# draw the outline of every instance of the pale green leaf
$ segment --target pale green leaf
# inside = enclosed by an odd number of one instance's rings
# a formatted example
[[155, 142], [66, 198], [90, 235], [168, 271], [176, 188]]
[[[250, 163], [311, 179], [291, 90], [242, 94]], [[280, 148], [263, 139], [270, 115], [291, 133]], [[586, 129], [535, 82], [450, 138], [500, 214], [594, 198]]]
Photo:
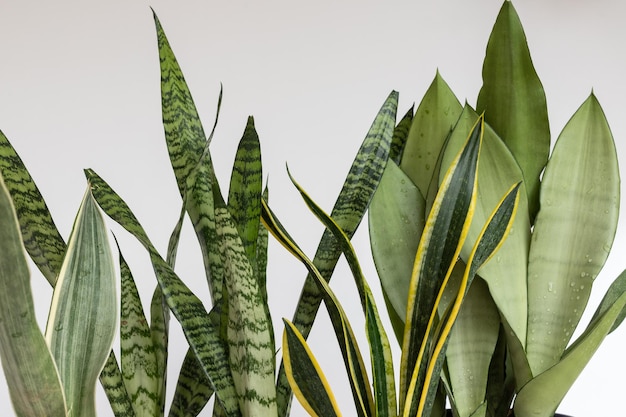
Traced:
[[64, 387], [69, 412], [78, 416], [95, 416], [95, 384], [109, 356], [117, 324], [117, 282], [114, 264], [108, 240], [108, 231], [91, 192], [87, 190], [77, 215], [69, 241], [67, 250], [54, 291], [46, 329], [46, 339], [56, 363]]
[[541, 209], [537, 216], [530, 247], [528, 279], [529, 309], [529, 328], [527, 342], [527, 352], [533, 375], [537, 375], [558, 362], [579, 321], [588, 300], [593, 282], [604, 264], [612, 245], [616, 230], [619, 211], [620, 184], [618, 163], [614, 141], [604, 114], [593, 93], [575, 113], [565, 127], [559, 137], [545, 171], [541, 188]]
[[36, 320], [30, 282], [30, 277], [17, 217], [9, 192], [3, 181], [0, 179], [0, 261], [0, 357], [15, 412], [19, 417], [38, 417], [42, 416], [57, 417], [66, 415], [66, 407], [63, 388], [51, 353], [39, 328]]

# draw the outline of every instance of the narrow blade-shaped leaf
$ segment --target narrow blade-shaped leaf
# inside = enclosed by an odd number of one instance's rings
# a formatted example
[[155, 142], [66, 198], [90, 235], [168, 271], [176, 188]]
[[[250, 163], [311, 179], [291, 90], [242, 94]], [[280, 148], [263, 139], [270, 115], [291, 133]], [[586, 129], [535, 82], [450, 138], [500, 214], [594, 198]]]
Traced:
[[63, 387], [51, 353], [40, 330], [36, 320], [30, 282], [30, 277], [17, 216], [9, 192], [1, 178], [0, 181], [0, 265], [0, 357], [15, 412], [19, 417], [31, 417], [46, 416], [53, 417], [66, 415], [66, 407]]
[[180, 67], [159, 20], [157, 16], [153, 14], [157, 33], [161, 75], [162, 114], [166, 140], [171, 163], [174, 171], [181, 196], [185, 195], [186, 180], [190, 173], [196, 166], [202, 154], [206, 144], [206, 137], [192, 97]]
[[484, 112], [486, 121], [504, 141], [521, 167], [528, 196], [530, 217], [533, 221], [539, 208], [540, 175], [547, 161], [550, 147], [550, 135], [546, 101], [544, 90], [533, 66], [525, 35], [519, 18], [511, 2], [505, 1], [498, 16], [489, 39], [483, 69], [483, 84], [478, 97], [477, 112]]
[[324, 375], [304, 338], [293, 324], [284, 318], [285, 330], [283, 338], [283, 351], [286, 374], [293, 391], [307, 412], [314, 417], [326, 417], [341, 416], [340, 412], [333, 394]]
[[593, 281], [603, 266], [610, 250], [615, 235], [619, 211], [620, 182], [617, 155], [611, 132], [599, 102], [592, 94], [575, 113], [560, 134], [543, 177], [541, 196], [541, 209], [537, 216], [530, 247], [528, 279], [529, 307], [529, 331], [527, 341], [528, 358], [533, 374], [537, 375], [557, 362], [565, 349], [588, 301]]
[[160, 407], [161, 403], [160, 394], [158, 362], [156, 356], [156, 349], [153, 343], [152, 334], [144, 313], [141, 301], [135, 282], [129, 267], [120, 251], [121, 295], [120, 326], [120, 352], [121, 370], [126, 390], [130, 397], [137, 417], [160, 416], [162, 412]]
[[112, 350], [101, 372], [99, 378], [115, 417], [135, 417], [135, 412], [131, 401], [125, 386], [121, 371], [118, 364], [117, 358]]
[[[519, 340], [525, 341], [527, 328], [527, 276], [528, 254], [530, 242], [530, 223], [525, 189], [520, 199], [520, 208], [515, 219], [514, 230], [501, 247], [496, 258], [481, 268], [481, 275], [489, 285], [489, 289], [496, 304]], [[466, 242], [461, 253], [463, 260], [467, 258], [484, 224], [503, 195], [515, 184], [523, 180], [523, 175], [517, 163], [507, 147], [488, 124], [485, 124], [485, 130], [481, 149], [478, 179], [479, 184], [476, 209]], [[462, 147], [478, 116], [470, 107], [466, 105], [451, 135], [442, 160], [442, 167], [447, 167]]]
[[[400, 399], [401, 409], [405, 410], [404, 403], [414, 373], [423, 375], [425, 363], [421, 358], [430, 348], [432, 333], [429, 335], [436, 312], [437, 296], [447, 280], [457, 258], [471, 222], [471, 216], [475, 202], [476, 172], [484, 122], [479, 118], [467, 141], [466, 145], [450, 167], [441, 185], [434, 204], [426, 223], [418, 248], [409, 288], [400, 370]], [[423, 381], [420, 377], [414, 392], [420, 392]]]
[[31, 258], [52, 286], [55, 284], [63, 259], [66, 249], [66, 245], [55, 225], [43, 197], [21, 159], [4, 134], [0, 130], [0, 172], [6, 188], [10, 194], [13, 202], [21, 230], [24, 245]]
[[263, 202], [262, 211], [262, 221], [272, 235], [289, 251], [302, 262], [309, 272], [310, 276], [313, 276], [323, 295], [326, 308], [329, 314], [334, 331], [341, 350], [344, 362], [348, 375], [358, 416], [369, 416], [373, 414], [374, 403], [363, 359], [353, 332], [347, 317], [341, 305], [327, 283], [316, 268], [313, 263], [299, 248], [284, 229], [267, 205]]
[[409, 134], [413, 119], [413, 107], [411, 107], [405, 114], [395, 127], [391, 143], [389, 155], [389, 160], [394, 161], [396, 164], [400, 164]]
[[225, 284], [228, 294], [228, 325], [227, 334], [229, 346], [230, 367], [239, 398], [240, 408], [244, 416], [265, 416], [272, 417], [276, 415], [275, 366], [275, 356], [272, 333], [273, 329], [251, 264], [232, 218], [226, 207], [217, 207], [215, 214], [218, 238], [220, 239], [220, 253], [225, 270]]
[[[359, 225], [377, 187], [388, 159], [390, 146], [394, 131], [398, 97], [398, 92], [392, 91], [379, 111], [366, 136], [349, 171], [341, 191], [330, 214], [349, 237], [353, 235]], [[309, 276], [305, 282], [294, 316], [293, 322], [305, 338], [308, 336], [322, 298], [319, 288], [315, 283], [313, 277]], [[331, 233], [325, 230], [318, 247], [313, 262], [324, 278], [329, 281], [341, 253]], [[277, 385], [278, 393], [279, 417], [285, 417], [288, 412], [291, 399], [291, 393], [281, 364]]]
[[210, 386], [210, 381], [208, 380], [192, 350], [188, 349], [181, 367], [169, 414], [169, 417], [187, 417], [199, 415], [208, 402], [210, 398], [214, 393]]
[[115, 335], [118, 317], [116, 273], [108, 240], [108, 232], [91, 192], [87, 190], [79, 209], [69, 241], [67, 250], [54, 291], [46, 331], [46, 340], [55, 359], [66, 395], [68, 410], [77, 415], [86, 416], [95, 416], [95, 384], [109, 356]]

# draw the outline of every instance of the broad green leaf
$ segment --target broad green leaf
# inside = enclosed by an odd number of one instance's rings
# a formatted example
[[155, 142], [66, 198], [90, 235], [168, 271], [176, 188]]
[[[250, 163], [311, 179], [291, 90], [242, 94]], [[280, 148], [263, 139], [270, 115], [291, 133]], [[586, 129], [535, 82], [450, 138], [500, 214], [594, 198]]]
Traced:
[[407, 396], [410, 382], [417, 379], [417, 386], [412, 389], [416, 393], [421, 392], [427, 360], [423, 360], [425, 353], [431, 351], [432, 333], [440, 289], [444, 287], [455, 263], [470, 225], [475, 203], [476, 172], [479, 152], [483, 134], [483, 119], [479, 118], [467, 141], [466, 145], [449, 168], [440, 187], [432, 209], [429, 215], [419, 244], [411, 277], [408, 296], [407, 309], [400, 367], [400, 409], [409, 412], [405, 407], [405, 400], [416, 407], [417, 403]]
[[439, 173], [435, 171], [437, 160], [443, 148], [446, 138], [460, 115], [462, 108], [458, 100], [438, 71], [434, 79], [421, 101], [415, 113], [400, 165], [402, 169], [419, 189], [423, 197], [427, 195], [429, 186], [434, 175]]
[[383, 291], [392, 307], [395, 314], [404, 322], [406, 315], [407, 296], [416, 252], [421, 234], [424, 227], [425, 202], [418, 189], [406, 175], [393, 161], [389, 161], [377, 190], [371, 202], [368, 214], [370, 242], [373, 257]]
[[151, 331], [143, 311], [141, 300], [129, 267], [120, 251], [121, 295], [120, 326], [120, 350], [121, 372], [127, 392], [131, 400], [137, 417], [154, 417], [162, 414], [159, 384], [159, 369], [156, 355], [158, 349], [154, 346]]
[[0, 265], [0, 357], [15, 412], [19, 417], [33, 417], [46, 416], [53, 417], [66, 415], [66, 407], [63, 387], [51, 353], [39, 328], [36, 320], [28, 267], [21, 236], [19, 222], [9, 192], [1, 178], [0, 181]]
[[92, 192], [98, 203], [105, 213], [137, 238], [144, 246], [150, 255], [154, 270], [166, 303], [180, 323], [190, 346], [192, 348], [217, 394], [217, 399], [224, 408], [226, 415], [233, 416], [240, 415], [233, 379], [229, 369], [227, 353], [219, 335], [219, 323], [215, 323], [211, 320], [202, 303], [180, 279], [167, 263], [160, 256], [148, 238], [143, 228], [125, 202], [92, 170], [87, 170], [86, 174], [92, 187]]
[[263, 202], [262, 211], [262, 221], [272, 235], [289, 251], [304, 264], [322, 292], [327, 310], [341, 350], [344, 362], [348, 375], [358, 416], [362, 417], [372, 415], [374, 404], [363, 359], [354, 334], [344, 310], [331, 289], [313, 263], [289, 236], [267, 205]]
[[[388, 159], [390, 146], [394, 131], [398, 97], [398, 92], [392, 91], [379, 111], [364, 140], [350, 169], [340, 193], [331, 212], [331, 216], [350, 238], [359, 225], [377, 187]], [[322, 298], [321, 293], [312, 276], [307, 276], [294, 316], [293, 322], [305, 338], [308, 336]], [[334, 238], [329, 231], [325, 231], [318, 246], [313, 262], [325, 280], [329, 281], [340, 255], [340, 251]], [[279, 417], [286, 417], [291, 399], [291, 394], [282, 365], [279, 371], [277, 388]]]
[[24, 245], [31, 258], [52, 286], [54, 286], [61, 266], [66, 249], [66, 245], [55, 225], [45, 202], [32, 178], [21, 159], [4, 134], [0, 130], [0, 172], [6, 188], [10, 194], [20, 226]]
[[[514, 222], [513, 231], [504, 243], [494, 260], [481, 268], [480, 276], [487, 282], [494, 301], [519, 340], [525, 342], [527, 326], [527, 269], [530, 240], [530, 224], [525, 190], [520, 200], [520, 208]], [[466, 260], [486, 220], [503, 195], [511, 186], [523, 180], [523, 176], [517, 163], [506, 146], [493, 130], [486, 123], [478, 172], [478, 181], [479, 185], [475, 213], [461, 257]], [[462, 147], [478, 116], [470, 107], [466, 105], [449, 139], [442, 163], [442, 167], [447, 167]]]
[[483, 280], [478, 279], [473, 281], [464, 300], [454, 327], [452, 331], [446, 352], [446, 357], [452, 400], [455, 404], [459, 417], [470, 417], [485, 401], [490, 365], [497, 344], [500, 326], [500, 320], [498, 311], [489, 293], [489, 289]]
[[199, 415], [213, 394], [213, 390], [210, 387], [210, 381], [208, 380], [192, 350], [188, 349], [181, 368], [169, 413], [169, 417], [187, 417]]
[[197, 164], [203, 152], [207, 140], [192, 97], [181, 70], [163, 29], [157, 16], [153, 14], [157, 33], [161, 75], [162, 116], [168, 150], [180, 193], [184, 197], [186, 186], [186, 179]]
[[498, 16], [489, 39], [483, 67], [483, 84], [477, 100], [477, 111], [485, 114], [485, 120], [504, 141], [521, 167], [528, 195], [530, 220], [533, 221], [539, 208], [540, 175], [547, 161], [550, 149], [550, 135], [546, 101], [544, 90], [533, 66], [525, 35], [519, 18], [511, 2], [505, 0]]
[[538, 375], [558, 361], [566, 347], [588, 301], [593, 281], [603, 266], [610, 250], [616, 230], [619, 211], [620, 184], [618, 162], [612, 135], [603, 112], [595, 96], [591, 94], [571, 118], [558, 138], [544, 174], [541, 190], [541, 209], [537, 216], [530, 247], [528, 279], [529, 309], [529, 329], [527, 341], [527, 355], [534, 375]]
[[326, 417], [341, 416], [333, 394], [324, 375], [304, 338], [295, 326], [284, 318], [285, 330], [283, 338], [283, 352], [287, 378], [297, 398], [308, 413], [314, 417]]
[[[602, 312], [593, 320], [585, 331], [565, 353], [563, 357], [554, 365], [535, 377], [523, 387], [516, 397], [514, 409], [516, 417], [552, 417], [558, 406], [606, 336], [612, 329], [626, 305], [626, 292], [622, 292], [620, 296], [610, 305], [604, 304]], [[618, 279], [622, 281], [626, 278], [626, 274], [622, 273]]]
[[113, 351], [111, 351], [106, 363], [100, 374], [99, 378], [115, 417], [135, 417], [135, 412], [130, 397], [127, 392], [117, 360]]
[[108, 240], [108, 231], [91, 192], [87, 190], [77, 215], [69, 241], [67, 251], [54, 289], [52, 302], [46, 328], [46, 339], [56, 363], [64, 388], [69, 412], [73, 415], [88, 416], [95, 416], [95, 384], [109, 356], [115, 335], [117, 320], [117, 294], [116, 275], [112, 256]]
[[237, 229], [226, 207], [216, 207], [215, 216], [222, 263], [225, 268], [225, 284], [228, 295], [228, 323], [227, 336], [229, 345], [230, 367], [239, 399], [241, 412], [245, 416], [275, 416], [277, 411], [276, 405], [275, 376], [275, 355], [272, 336], [273, 328], [259, 288], [258, 283]]

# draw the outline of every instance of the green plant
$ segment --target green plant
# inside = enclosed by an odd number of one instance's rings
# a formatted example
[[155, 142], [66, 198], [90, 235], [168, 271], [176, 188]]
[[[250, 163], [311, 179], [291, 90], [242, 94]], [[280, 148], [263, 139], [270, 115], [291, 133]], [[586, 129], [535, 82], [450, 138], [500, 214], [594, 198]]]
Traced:
[[[508, 416], [512, 404], [516, 417], [551, 416], [606, 335], [621, 323], [626, 302], [624, 287], [624, 272], [612, 284], [585, 331], [573, 342], [569, 343], [587, 303], [592, 284], [609, 254], [617, 224], [619, 208], [619, 172], [613, 139], [601, 107], [593, 94], [584, 102], [561, 133], [550, 156], [550, 140], [545, 95], [532, 63], [521, 24], [511, 2], [505, 1], [490, 37], [483, 69], [483, 85], [476, 104], [485, 121], [477, 178], [479, 186], [471, 193], [479, 201], [467, 216], [472, 218], [458, 263], [456, 252], [432, 270], [425, 270], [424, 251], [453, 236], [455, 228], [433, 231], [432, 219], [440, 217], [438, 202], [445, 190], [446, 174], [479, 117], [469, 105], [462, 106], [438, 73], [414, 114], [410, 112], [398, 124], [387, 167], [370, 207], [369, 222], [372, 250], [397, 339], [402, 347], [399, 407], [400, 415], [441, 415], [446, 395], [456, 416]], [[291, 381], [306, 407], [313, 415], [339, 414], [322, 378], [315, 379], [317, 386], [304, 388], [295, 370], [300, 366], [312, 365], [307, 375], [316, 374], [315, 363], [294, 326], [287, 325], [285, 348], [292, 347]], [[473, 269], [474, 249], [480, 244], [483, 226], [508, 190], [519, 182], [521, 191], [510, 233], [493, 259]], [[380, 400], [392, 404], [392, 387], [377, 392], [369, 406], [361, 383], [351, 382], [358, 415], [394, 415], [393, 407], [385, 414], [376, 409]], [[450, 337], [431, 340], [433, 320], [439, 320], [446, 329], [459, 297], [464, 299]], [[341, 346], [350, 378], [355, 378], [350, 349]], [[464, 291], [466, 265], [480, 276]], [[432, 355], [431, 374], [425, 380], [422, 357]], [[379, 342], [370, 339], [372, 357], [380, 359]], [[325, 301], [329, 311], [336, 302], [327, 289]], [[467, 217], [461, 212], [455, 214], [460, 224]], [[374, 381], [382, 371], [373, 370]], [[286, 243], [297, 254], [294, 243]], [[364, 311], [369, 312], [361, 295]], [[334, 318], [338, 324], [346, 318]], [[325, 404], [324, 412], [316, 407]]]

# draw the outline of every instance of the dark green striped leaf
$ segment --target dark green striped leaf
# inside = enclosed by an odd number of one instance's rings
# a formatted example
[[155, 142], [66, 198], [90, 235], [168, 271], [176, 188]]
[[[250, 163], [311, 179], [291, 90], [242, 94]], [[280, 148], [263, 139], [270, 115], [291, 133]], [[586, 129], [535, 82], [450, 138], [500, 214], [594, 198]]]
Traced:
[[126, 389], [117, 360], [112, 350], [99, 377], [101, 383], [115, 417], [135, 417], [135, 414], [132, 403]]
[[203, 371], [201, 366], [192, 350], [188, 349], [181, 368], [169, 413], [169, 417], [194, 417], [198, 415], [206, 405], [213, 394], [214, 393], [210, 386], [210, 382]]
[[[380, 180], [388, 159], [389, 151], [395, 125], [398, 97], [398, 93], [394, 91], [388, 97], [378, 113], [359, 150], [333, 208], [331, 216], [350, 238], [353, 235], [367, 209]], [[308, 276], [302, 291], [294, 317], [293, 322], [305, 338], [308, 336], [322, 298], [320, 291], [312, 276]], [[334, 238], [329, 231], [325, 231], [318, 246], [313, 262], [325, 280], [329, 281], [340, 255], [340, 251]], [[277, 385], [278, 393], [279, 416], [283, 417], [287, 414], [291, 398], [291, 393], [281, 364]]]
[[298, 399], [309, 414], [314, 417], [326, 417], [341, 416], [333, 394], [329, 387], [325, 377], [302, 335], [294, 325], [284, 318], [285, 328], [283, 343], [284, 358], [287, 376]]
[[219, 336], [219, 325], [212, 322], [201, 301], [195, 296], [157, 252], [134, 215], [124, 201], [92, 170], [87, 170], [86, 174], [89, 178], [93, 194], [101, 208], [114, 220], [137, 238], [149, 252], [155, 272], [165, 300], [170, 309], [181, 324], [189, 345], [192, 348], [217, 394], [217, 398], [228, 416], [240, 415], [233, 379], [229, 369], [228, 357], [222, 341]]
[[409, 134], [413, 119], [413, 107], [411, 107], [398, 123], [395, 128], [392, 138], [389, 154], [389, 159], [399, 165], [402, 157], [402, 156]]
[[25, 248], [34, 262], [53, 287], [55, 283], [63, 260], [66, 249], [66, 245], [55, 225], [45, 202], [40, 192], [19, 156], [4, 134], [0, 130], [0, 173], [13, 202], [19, 223]]

